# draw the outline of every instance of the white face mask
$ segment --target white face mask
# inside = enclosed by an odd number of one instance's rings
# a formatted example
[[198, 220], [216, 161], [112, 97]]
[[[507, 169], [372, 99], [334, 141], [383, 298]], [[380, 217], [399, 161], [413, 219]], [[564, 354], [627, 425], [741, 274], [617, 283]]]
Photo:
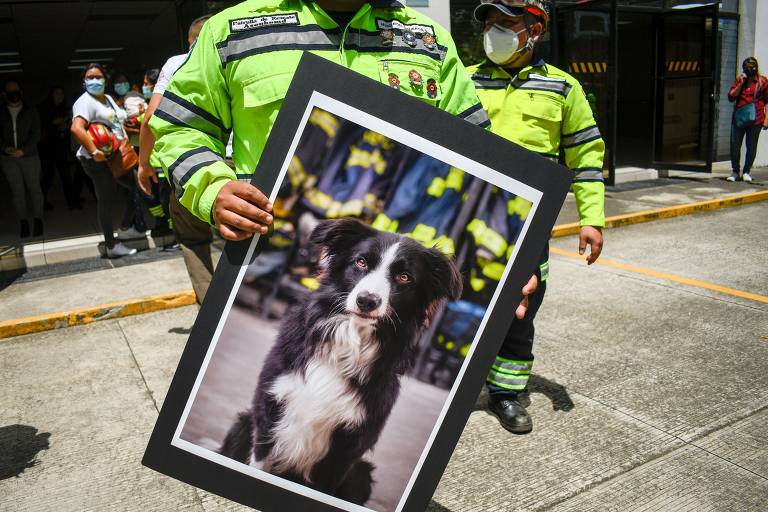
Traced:
[[495, 63], [500, 65], [509, 61], [516, 53], [525, 51], [532, 46], [532, 40], [529, 36], [526, 47], [518, 49], [519, 41], [518, 34], [525, 32], [526, 28], [516, 32], [510, 29], [494, 24], [489, 30], [484, 33], [484, 49], [489, 59]]

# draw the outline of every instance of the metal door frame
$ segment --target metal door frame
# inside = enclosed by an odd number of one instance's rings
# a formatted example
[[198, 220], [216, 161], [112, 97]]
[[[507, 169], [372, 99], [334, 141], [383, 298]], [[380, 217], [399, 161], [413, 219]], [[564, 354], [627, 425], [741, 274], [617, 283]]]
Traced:
[[[606, 147], [610, 148], [607, 160], [603, 163], [607, 165], [609, 174], [606, 181], [607, 185], [615, 185], [616, 157], [617, 107], [618, 74], [617, 70], [618, 56], [617, 26], [618, 14], [618, 0], [588, 0], [577, 4], [559, 4], [554, 6], [551, 13], [550, 27], [557, 27], [558, 19], [561, 14], [587, 9], [592, 11], [605, 12], [609, 14], [609, 38], [607, 56], [607, 82], [609, 93], [607, 118], [608, 132], [603, 135], [606, 141]], [[565, 69], [569, 69], [560, 59], [560, 42], [561, 36], [557, 30], [552, 30], [552, 60]]]
[[[719, 88], [720, 49], [718, 44], [719, 22], [719, 3], [715, 2], [711, 4], [682, 9], [666, 9], [654, 17], [655, 45], [654, 44], [655, 66], [652, 78], [653, 84], [653, 124], [651, 164], [654, 168], [664, 170], [678, 170], [711, 173], [714, 154], [714, 136]], [[663, 110], [663, 88], [667, 80], [677, 80], [679, 79], [697, 79], [704, 83], [709, 82], [709, 98], [700, 97], [700, 102], [708, 101], [710, 118], [708, 122], [708, 132], [704, 137], [706, 146], [704, 150], [705, 164], [683, 164], [664, 161], [657, 158], [660, 142], [663, 132], [663, 118], [659, 120], [659, 115]], [[709, 75], [703, 75], [680, 77], [664, 77], [665, 57], [663, 35], [664, 21], [675, 15], [687, 15], [701, 13], [702, 21], [709, 17], [713, 20], [710, 37], [710, 50], [711, 68]], [[703, 24], [702, 42], [705, 43], [707, 35]], [[707, 95], [706, 90], [701, 93]]]

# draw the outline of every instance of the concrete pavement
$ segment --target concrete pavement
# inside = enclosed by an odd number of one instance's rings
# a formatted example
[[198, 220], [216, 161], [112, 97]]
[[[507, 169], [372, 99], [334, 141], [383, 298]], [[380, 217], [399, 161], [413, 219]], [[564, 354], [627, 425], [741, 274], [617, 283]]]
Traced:
[[[531, 384], [534, 433], [512, 437], [484, 410], [485, 397], [482, 393], [429, 509], [434, 512], [525, 511], [647, 511], [766, 510], [768, 494], [768, 303], [700, 286], [707, 283], [767, 297], [765, 224], [768, 202], [761, 203], [606, 231], [605, 259], [620, 263], [622, 267], [599, 264], [590, 267], [566, 254], [576, 252], [576, 237], [556, 238], [548, 291], [537, 324], [536, 364]], [[242, 510], [238, 506], [147, 470], [138, 463], [197, 310], [193, 306], [0, 340], [0, 510], [26, 511], [68, 510]], [[161, 268], [138, 265], [121, 282], [124, 296], [146, 289], [129, 276], [166, 275], [176, 285], [184, 265], [175, 258]], [[642, 209], [674, 185], [617, 193], [619, 199]], [[0, 308], [26, 296], [18, 286], [36, 283], [22, 280], [0, 292]], [[82, 296], [110, 275], [88, 272], [77, 281]], [[47, 299], [64, 300], [56, 292], [38, 293], [25, 309], [45, 308]], [[684, 189], [688, 197], [705, 194], [696, 181]], [[48, 278], [48, 289], [57, 291], [68, 277]], [[761, 186], [736, 183], [727, 186], [749, 188]]]

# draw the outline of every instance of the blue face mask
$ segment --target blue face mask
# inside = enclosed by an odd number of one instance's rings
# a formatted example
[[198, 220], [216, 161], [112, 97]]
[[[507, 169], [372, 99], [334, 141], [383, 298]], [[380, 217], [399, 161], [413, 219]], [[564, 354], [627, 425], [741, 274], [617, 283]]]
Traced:
[[153, 86], [149, 86], [145, 85], [143, 86], [142, 87], [142, 91], [143, 95], [146, 100], [150, 100], [153, 93]]
[[105, 79], [93, 78], [91, 79], [85, 79], [85, 87], [88, 93], [92, 95], [97, 96], [103, 94], [105, 89]]
[[114, 89], [117, 95], [119, 96], [123, 96], [127, 94], [130, 90], [130, 84], [127, 82], [119, 82], [114, 85]]

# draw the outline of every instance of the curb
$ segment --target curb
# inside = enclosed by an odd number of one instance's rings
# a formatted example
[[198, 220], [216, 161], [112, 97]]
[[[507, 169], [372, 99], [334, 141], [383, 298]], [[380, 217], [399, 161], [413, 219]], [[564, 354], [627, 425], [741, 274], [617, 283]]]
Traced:
[[[0, 339], [91, 323], [97, 321], [126, 317], [196, 304], [196, 297], [192, 289], [177, 292], [146, 297], [73, 310], [11, 320], [0, 322]], [[768, 200], [768, 191], [736, 195], [731, 197], [614, 216], [606, 218], [606, 229], [670, 218], [702, 212], [742, 205]], [[580, 227], [577, 222], [555, 226], [552, 231], [551, 238], [556, 238], [578, 234]]]
[[74, 326], [88, 324], [96, 321], [107, 320], [142, 314], [191, 305], [196, 303], [196, 297], [192, 289], [172, 293], [156, 295], [67, 311], [9, 320], [0, 322], [0, 339]]
[[[605, 229], [677, 217], [690, 214], [743, 205], [768, 200], [768, 190], [759, 192], [736, 195], [730, 197], [650, 210], [608, 217], [606, 218]], [[555, 226], [550, 237], [555, 238], [579, 234], [580, 227], [577, 222]]]

